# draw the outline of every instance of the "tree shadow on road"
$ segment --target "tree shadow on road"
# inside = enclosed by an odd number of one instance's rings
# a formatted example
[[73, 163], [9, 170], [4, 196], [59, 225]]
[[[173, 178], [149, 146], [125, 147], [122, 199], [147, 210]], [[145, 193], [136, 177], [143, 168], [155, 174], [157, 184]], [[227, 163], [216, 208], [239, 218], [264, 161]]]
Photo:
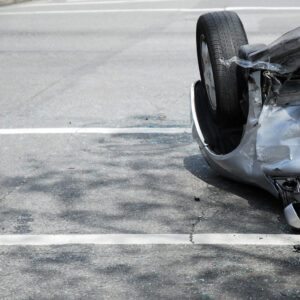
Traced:
[[[8, 272], [4, 280], [10, 283], [5, 288], [12, 288], [20, 285], [27, 286], [23, 290], [22, 299], [40, 298], [39, 299], [49, 298], [49, 292], [53, 299], [79, 298], [98, 299], [230, 299], [277, 299], [283, 296], [295, 298], [299, 295], [297, 275], [299, 264], [299, 258], [289, 247], [227, 246], [210, 246], [192, 245], [188, 246], [170, 245], [116, 245], [112, 246], [78, 245], [68, 245], [66, 246], [32, 247], [28, 248], [22, 247], [0, 250], [0, 258], [5, 258], [6, 263], [2, 265], [2, 272]], [[9, 270], [9, 265], [15, 266], [13, 271]]]
[[[263, 213], [272, 213], [273, 215], [277, 215], [277, 219], [282, 225], [282, 230], [289, 232], [291, 229], [285, 223], [283, 215], [282, 205], [281, 201], [259, 187], [231, 180], [220, 175], [215, 171], [209, 167], [202, 155], [201, 154], [189, 156], [184, 158], [184, 167], [194, 176], [207, 184], [208, 188], [219, 191], [218, 195], [222, 194], [224, 195], [228, 194], [237, 196], [236, 205], [239, 206], [239, 201], [246, 200], [249, 206], [253, 210], [261, 211]], [[233, 203], [226, 203], [222, 202], [220, 203], [232, 208]]]

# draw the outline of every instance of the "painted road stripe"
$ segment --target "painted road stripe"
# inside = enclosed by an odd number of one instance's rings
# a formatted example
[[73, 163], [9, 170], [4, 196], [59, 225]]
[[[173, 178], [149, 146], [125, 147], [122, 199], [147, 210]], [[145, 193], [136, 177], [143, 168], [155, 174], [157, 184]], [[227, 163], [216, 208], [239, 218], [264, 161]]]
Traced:
[[146, 13], [157, 12], [157, 13], [164, 12], [200, 12], [217, 11], [221, 11], [225, 10], [222, 8], [218, 8], [196, 9], [190, 9], [170, 8], [172, 9], [167, 8], [165, 9], [99, 9], [77, 10], [56, 10], [34, 11], [16, 11], [0, 12], [1, 17], [2, 16], [17, 15], [35, 15], [68, 14], [87, 14], [110, 13], [142, 13], [142, 12]]
[[199, 245], [260, 245], [264, 246], [271, 245], [291, 245], [300, 244], [300, 235], [282, 234], [226, 234], [214, 233], [210, 234], [194, 234], [191, 242], [191, 235], [185, 234], [70, 234], [49, 235], [45, 234], [39, 235], [0, 235], [0, 246], [22, 245], [23, 246], [43, 246], [56, 245], [79, 244], [112, 245], [157, 245], [161, 244], [182, 245], [196, 244]]
[[[149, 2], [173, 2], [177, 0], [103, 0], [101, 1], [91, 1], [91, 2], [110, 4], [112, 3], [113, 4], [118, 3], [116, 4], [123, 3], [132, 3]], [[82, 3], [86, 3], [90, 2], [90, 1], [76, 0], [66, 0], [66, 2], [75, 3], [79, 2]], [[51, 3], [53, 3], [52, 1]]]
[[296, 11], [300, 10], [300, 6], [298, 7], [236, 7], [214, 8], [203, 8], [199, 9], [195, 8], [196, 9], [190, 8], [177, 8], [155, 9], [104, 9], [98, 10], [100, 9], [84, 10], [63, 10], [29, 11], [12, 11], [0, 12], [0, 16], [21, 15], [39, 15], [66, 14], [91, 14], [114, 13], [153, 13], [151, 12], [158, 13], [164, 12], [168, 13], [175, 12], [182, 13], [187, 12], [196, 13], [200, 13], [212, 11], [224, 11], [228, 10], [241, 11]]
[[126, 4], [145, 3], [166, 2], [173, 2], [176, 0], [119, 0], [99, 1], [87, 1], [85, 2], [80, 0], [78, 1], [69, 1], [61, 3], [57, 2], [47, 3], [23, 3], [19, 5], [18, 4], [18, 8], [23, 7], [39, 7], [58, 6], [69, 6], [90, 5], [101, 5]]
[[265, 11], [276, 11], [293, 10], [300, 10], [300, 6], [293, 7], [279, 6], [278, 7], [274, 6], [270, 7], [266, 6], [262, 6], [246, 7], [237, 7], [231, 6], [233, 7], [226, 7], [225, 10], [229, 10], [242, 11], [244, 10], [249, 11], [253, 10], [254, 11], [260, 10]]
[[170, 127], [166, 128], [144, 127], [135, 127], [133, 128], [30, 128], [8, 129], [0, 129], [0, 135], [10, 135], [33, 134], [149, 134], [176, 134], [191, 133], [191, 129], [189, 128]]

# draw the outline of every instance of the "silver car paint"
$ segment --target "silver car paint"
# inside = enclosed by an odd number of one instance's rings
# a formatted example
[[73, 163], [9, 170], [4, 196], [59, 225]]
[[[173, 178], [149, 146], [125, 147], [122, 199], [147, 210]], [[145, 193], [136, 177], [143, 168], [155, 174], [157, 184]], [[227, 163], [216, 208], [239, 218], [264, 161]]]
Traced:
[[[215, 154], [206, 143], [198, 121], [198, 117], [196, 111], [195, 82], [191, 88], [191, 110], [192, 132], [194, 138], [197, 142], [204, 157], [209, 165], [219, 173], [224, 176], [239, 181], [259, 186], [277, 197], [281, 196], [279, 189], [273, 178], [300, 177], [300, 100], [289, 105], [285, 106], [277, 106], [270, 103], [262, 104], [262, 100], [260, 82], [261, 71], [256, 71], [251, 74], [248, 82], [249, 92], [249, 110], [248, 117], [240, 144], [230, 153], [223, 155]], [[300, 228], [300, 220], [292, 204], [290, 204], [284, 210], [285, 216], [289, 225], [296, 228]], [[294, 194], [294, 198], [298, 203], [300, 194]]]
[[238, 147], [228, 154], [222, 155], [216, 154], [210, 150], [208, 145], [205, 142], [204, 137], [199, 124], [196, 112], [195, 93], [195, 89], [194, 88], [196, 83], [192, 85], [191, 92], [191, 109], [192, 133], [194, 138], [198, 143], [201, 151], [208, 164], [219, 173], [224, 176], [237, 180], [257, 185], [265, 189], [270, 192], [275, 196], [279, 196], [277, 189], [263, 171], [263, 167], [267, 167], [263, 162], [258, 160], [257, 151], [257, 139], [259, 135], [258, 132], [263, 125], [260, 123], [260, 119], [262, 108], [262, 102], [260, 90], [260, 71], [258, 71], [251, 74], [252, 80], [249, 80], [249, 110], [248, 119], [244, 129], [243, 137]]

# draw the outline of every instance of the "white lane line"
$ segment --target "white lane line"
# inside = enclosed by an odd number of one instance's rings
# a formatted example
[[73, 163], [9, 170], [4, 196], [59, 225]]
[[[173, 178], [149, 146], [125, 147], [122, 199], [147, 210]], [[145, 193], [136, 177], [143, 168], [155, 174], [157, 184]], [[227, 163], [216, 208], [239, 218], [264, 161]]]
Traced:
[[90, 5], [104, 5], [111, 4], [109, 5], [120, 4], [126, 4], [145, 3], [166, 2], [173, 2], [176, 0], [121, 0], [101, 1], [88, 1], [84, 2], [80, 0], [78, 1], [71, 1], [60, 3], [56, 2], [48, 3], [29, 3], [18, 5], [18, 8], [23, 7], [21, 8], [26, 7], [26, 8], [31, 7], [40, 7], [61, 6], [71, 6]]
[[90, 2], [110, 4], [121, 3], [132, 3], [149, 2], [173, 2], [177, 0], [110, 0], [92, 1], [74, 0], [66, 0], [66, 2], [73, 3], [78, 3], [78, 2], [82, 3], [86, 3]]
[[[192, 244], [190, 240], [190, 235], [186, 234], [62, 234], [54, 235], [56, 234], [27, 235], [0, 235], [0, 246], [9, 246], [13, 245], [32, 246], [64, 245], [71, 244], [84, 244], [107, 245], [157, 245], [161, 244], [180, 245], [185, 245]], [[300, 235], [282, 234], [227, 234], [214, 233], [210, 234], [195, 234], [193, 237], [193, 244], [201, 245], [260, 245], [264, 246], [273, 245], [281, 245], [279, 246], [300, 244]]]
[[150, 9], [100, 9], [78, 10], [56, 10], [34, 11], [6, 11], [0, 12], [0, 16], [21, 15], [43, 15], [62, 14], [66, 15], [67, 14], [88, 14], [123, 13], [173, 13], [171, 12], [178, 13], [190, 12], [193, 13], [200, 13], [212, 11], [225, 11], [229, 10], [240, 11], [300, 11], [300, 6], [298, 7], [235, 7], [213, 8], [166, 8], [159, 9], [161, 8], [154, 9], [148, 8]]
[[149, 133], [156, 134], [176, 134], [191, 133], [191, 129], [189, 128], [170, 127], [166, 128], [144, 127], [135, 127], [131, 128], [30, 128], [8, 129], [0, 129], [0, 135], [5, 135], [38, 134], [140, 134], [145, 134]]
[[231, 6], [233, 7], [226, 7], [225, 10], [229, 10], [242, 11], [244, 10], [249, 11], [253, 10], [255, 11], [259, 10], [268, 11], [277, 11], [294, 10], [300, 10], [300, 6], [291, 7], [279, 6], [274, 6], [270, 7], [266, 6], [242, 7], [235, 7]]
[[56, 10], [34, 11], [18, 11], [0, 12], [1, 17], [2, 16], [19, 15], [40, 15], [63, 14], [86, 14], [119, 13], [143, 13], [141, 12], [147, 13], [158, 12], [156, 13], [165, 12], [200, 12], [217, 11], [222, 11], [225, 9], [219, 8], [196, 9], [187, 9], [173, 8], [171, 9], [167, 8], [165, 9], [100, 9], [78, 10]]

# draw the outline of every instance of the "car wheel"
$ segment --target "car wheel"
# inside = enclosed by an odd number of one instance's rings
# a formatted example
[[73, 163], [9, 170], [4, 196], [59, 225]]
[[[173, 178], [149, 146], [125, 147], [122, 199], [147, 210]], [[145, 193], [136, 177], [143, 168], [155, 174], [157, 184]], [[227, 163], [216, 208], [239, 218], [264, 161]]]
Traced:
[[242, 88], [244, 85], [244, 79], [238, 66], [234, 63], [227, 67], [222, 60], [231, 58], [238, 55], [240, 47], [248, 43], [245, 31], [241, 21], [237, 14], [234, 12], [225, 11], [227, 12], [218, 12], [205, 14], [200, 16], [197, 23], [196, 37], [198, 61], [201, 78], [206, 90], [210, 110], [216, 123], [224, 127], [230, 127], [240, 125], [245, 121], [244, 116], [241, 109], [240, 102], [242, 98]]

